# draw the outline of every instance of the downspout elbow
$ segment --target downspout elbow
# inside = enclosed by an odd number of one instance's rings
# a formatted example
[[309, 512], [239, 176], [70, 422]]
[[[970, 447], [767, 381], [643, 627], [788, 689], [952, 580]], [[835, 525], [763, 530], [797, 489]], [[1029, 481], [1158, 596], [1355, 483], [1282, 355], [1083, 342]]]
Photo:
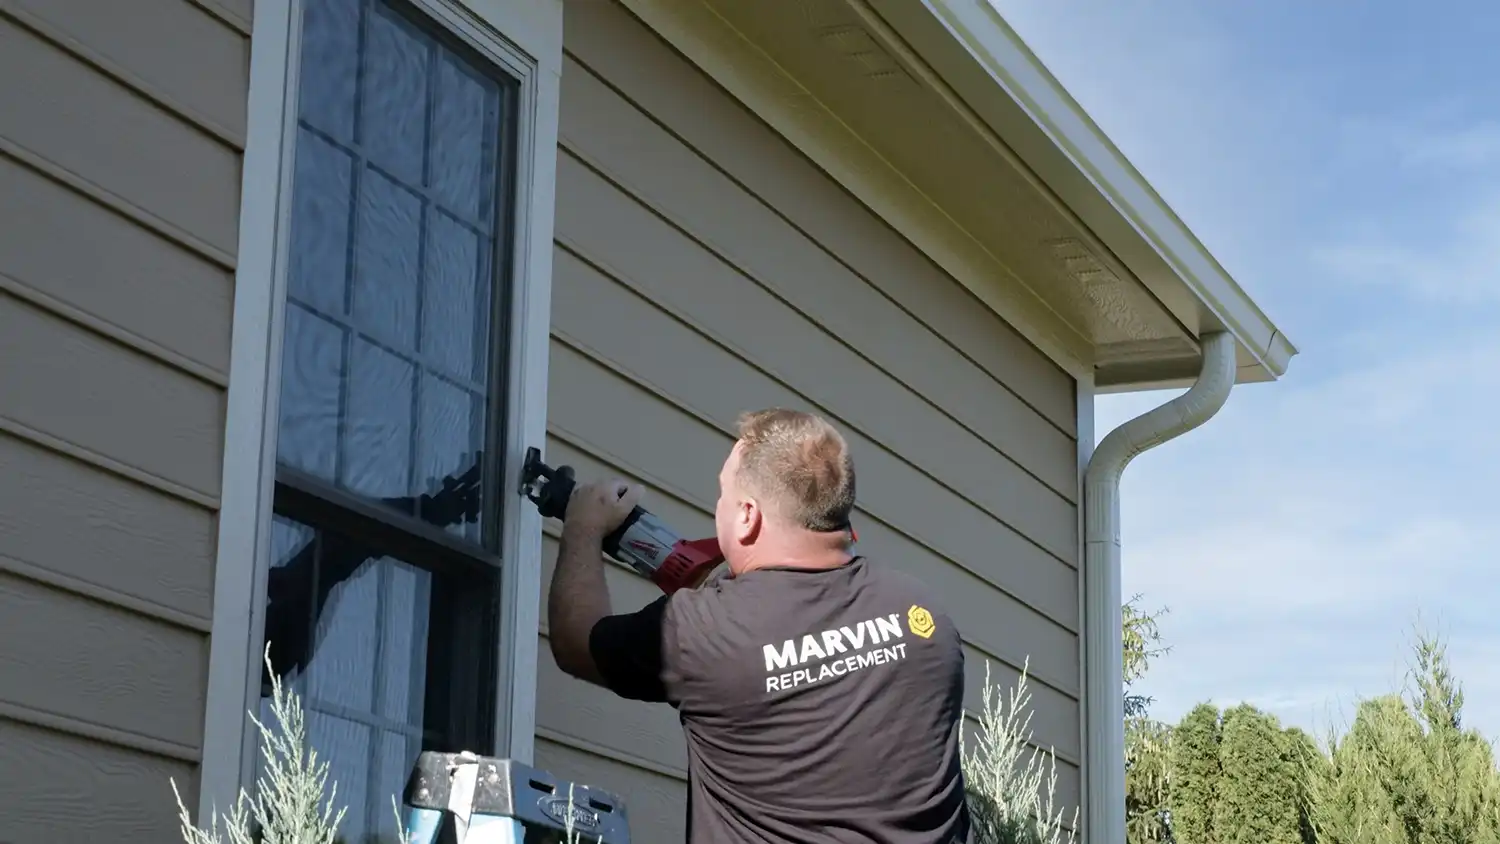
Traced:
[[1122, 587], [1120, 550], [1119, 489], [1124, 470], [1138, 455], [1198, 427], [1213, 417], [1226, 402], [1236, 378], [1236, 341], [1228, 332], [1218, 332], [1201, 337], [1203, 360], [1199, 378], [1186, 393], [1113, 429], [1095, 448], [1084, 475], [1085, 545], [1084, 559], [1086, 752], [1089, 780], [1085, 788], [1085, 840], [1091, 844], [1124, 844], [1126, 827], [1125, 798], [1122, 638]]

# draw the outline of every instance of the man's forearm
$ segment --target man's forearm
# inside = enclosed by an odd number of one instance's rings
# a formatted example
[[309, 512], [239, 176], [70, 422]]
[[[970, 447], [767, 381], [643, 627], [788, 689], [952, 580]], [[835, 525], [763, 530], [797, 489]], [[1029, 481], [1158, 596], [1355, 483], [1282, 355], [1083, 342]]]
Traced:
[[589, 636], [596, 623], [611, 612], [610, 600], [604, 574], [602, 539], [594, 536], [575, 536], [564, 530], [552, 579], [548, 602], [548, 621], [550, 646], [559, 667], [573, 676], [596, 683], [602, 682], [589, 650]]

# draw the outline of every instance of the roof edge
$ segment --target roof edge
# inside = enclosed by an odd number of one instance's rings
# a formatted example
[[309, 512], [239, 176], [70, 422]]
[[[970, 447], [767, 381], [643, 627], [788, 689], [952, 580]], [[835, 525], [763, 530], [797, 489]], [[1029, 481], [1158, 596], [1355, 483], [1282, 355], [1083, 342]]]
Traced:
[[925, 7], [1004, 93], [1009, 96], [1112, 207], [1161, 258], [1218, 325], [1198, 325], [1198, 335], [1220, 327], [1231, 332], [1273, 380], [1283, 376], [1297, 348], [1250, 297], [1059, 82], [988, 0], [921, 0]]

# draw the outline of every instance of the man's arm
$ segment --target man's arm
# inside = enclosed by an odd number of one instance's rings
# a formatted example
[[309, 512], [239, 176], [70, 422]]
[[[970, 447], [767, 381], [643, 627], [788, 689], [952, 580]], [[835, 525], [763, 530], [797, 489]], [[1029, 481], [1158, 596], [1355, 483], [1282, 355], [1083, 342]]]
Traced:
[[639, 497], [639, 489], [617, 481], [576, 488], [569, 503], [548, 600], [549, 642], [555, 661], [566, 673], [600, 686], [628, 699], [658, 702], [671, 700], [663, 678], [664, 630], [667, 626], [668, 597], [664, 596], [636, 612], [613, 615], [604, 573], [602, 539], [628, 516]]
[[551, 583], [548, 601], [549, 640], [552, 653], [559, 667], [572, 676], [603, 686], [605, 682], [590, 651], [590, 636], [597, 623], [611, 613], [611, 604], [604, 575], [602, 537], [597, 531], [569, 531], [565, 525]]
[[603, 562], [603, 539], [626, 519], [640, 498], [641, 489], [617, 480], [605, 482], [577, 486], [570, 497], [548, 600], [549, 643], [557, 665], [570, 675], [637, 699], [663, 699], [660, 687], [660, 656], [663, 601], [631, 614], [612, 615]]

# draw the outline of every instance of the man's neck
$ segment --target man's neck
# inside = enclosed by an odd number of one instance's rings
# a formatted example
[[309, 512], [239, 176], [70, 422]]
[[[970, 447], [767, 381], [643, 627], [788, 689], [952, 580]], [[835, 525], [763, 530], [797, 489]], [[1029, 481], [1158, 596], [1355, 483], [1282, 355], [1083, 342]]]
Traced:
[[854, 559], [853, 549], [847, 532], [821, 533], [809, 531], [799, 531], [790, 534], [780, 541], [757, 547], [754, 557], [742, 568], [742, 572], [751, 571], [763, 568], [791, 568], [821, 570], [839, 568]]

